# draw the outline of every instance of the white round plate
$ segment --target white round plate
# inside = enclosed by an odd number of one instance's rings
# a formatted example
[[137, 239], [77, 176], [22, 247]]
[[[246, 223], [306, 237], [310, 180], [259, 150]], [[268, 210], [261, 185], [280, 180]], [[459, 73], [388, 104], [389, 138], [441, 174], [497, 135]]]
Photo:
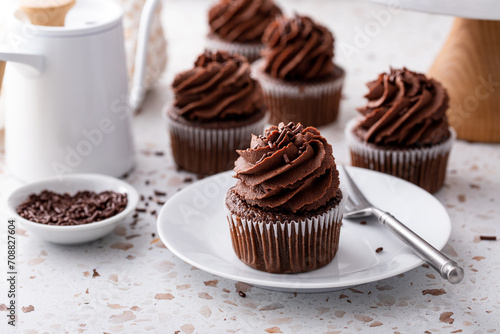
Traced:
[[[233, 178], [234, 172], [229, 171], [205, 179], [185, 188], [170, 199], [162, 208], [158, 218], [157, 225], [159, 236], [169, 250], [186, 262], [200, 269], [219, 276], [261, 287], [276, 290], [300, 292], [317, 292], [335, 290], [380, 280], [406, 272], [423, 263], [408, 246], [394, 236], [373, 218], [363, 219], [368, 224], [362, 225], [359, 220], [344, 220], [341, 232], [339, 250], [333, 261], [327, 266], [310, 272], [297, 274], [272, 274], [256, 270], [247, 266], [238, 259], [232, 248], [229, 229], [224, 210], [224, 198], [227, 191], [237, 181]], [[382, 209], [390, 212], [435, 247], [441, 250], [447, 242], [451, 233], [451, 222], [445, 209], [435, 197], [415, 185], [395, 177], [370, 170], [352, 167], [346, 167], [361, 190], [372, 203]], [[343, 185], [344, 175], [340, 169], [340, 180]], [[374, 250], [383, 246], [383, 251], [378, 253]]]

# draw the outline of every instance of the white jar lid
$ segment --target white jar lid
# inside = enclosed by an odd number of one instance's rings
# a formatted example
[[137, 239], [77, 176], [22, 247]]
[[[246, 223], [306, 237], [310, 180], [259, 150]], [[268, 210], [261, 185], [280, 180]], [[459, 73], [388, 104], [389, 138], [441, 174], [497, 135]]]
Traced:
[[19, 9], [14, 9], [14, 24], [19, 25], [23, 25], [25, 30], [29, 31], [34, 34], [40, 36], [81, 36], [93, 34], [106, 30], [121, 22], [123, 15], [123, 9], [117, 4], [108, 0], [78, 0], [73, 8], [67, 14], [64, 27], [59, 27], [32, 25], [24, 13]]

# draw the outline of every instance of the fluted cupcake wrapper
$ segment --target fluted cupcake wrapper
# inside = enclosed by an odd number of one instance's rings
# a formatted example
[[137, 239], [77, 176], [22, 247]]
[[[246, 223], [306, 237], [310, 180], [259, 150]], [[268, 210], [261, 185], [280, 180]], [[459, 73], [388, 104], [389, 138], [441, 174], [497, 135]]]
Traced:
[[368, 144], [363, 141], [358, 137], [352, 131], [357, 123], [357, 119], [350, 120], [345, 129], [345, 134], [351, 154], [351, 162], [353, 166], [366, 168], [382, 172], [404, 179], [417, 185], [431, 193], [435, 193], [443, 186], [445, 179], [448, 158], [454, 141], [456, 137], [455, 131], [450, 127], [450, 138], [444, 142], [440, 144], [425, 148], [399, 149], [378, 148], [374, 145]]
[[233, 213], [226, 207], [226, 214], [230, 230], [233, 249], [240, 260], [249, 266], [255, 269], [272, 273], [297, 273], [310, 271], [323, 267], [332, 261], [338, 250], [343, 211], [347, 196], [347, 191], [342, 190], [343, 196], [341, 202], [324, 213], [302, 220], [288, 222], [274, 221], [261, 221], [243, 218]]
[[206, 39], [205, 44], [205, 49], [212, 51], [220, 50], [228, 52], [232, 54], [236, 53], [245, 56], [249, 62], [253, 62], [261, 57], [261, 52], [264, 48], [264, 45], [260, 43], [246, 43], [227, 42], [212, 34], [209, 34]]
[[175, 162], [182, 169], [191, 172], [203, 175], [214, 174], [234, 168], [234, 162], [238, 156], [235, 150], [247, 148], [253, 134], [262, 134], [268, 118], [267, 115], [253, 123], [239, 127], [235, 127], [224, 129], [217, 129], [205, 128], [198, 126], [185, 124], [174, 120], [167, 116], [167, 124], [170, 134], [172, 151]]
[[264, 97], [267, 107], [271, 113], [270, 120], [270, 124], [278, 124], [282, 122], [286, 123], [290, 122], [301, 123], [306, 126], [319, 126], [328, 124], [333, 122], [337, 119], [345, 73], [340, 67], [341, 75], [333, 79], [325, 81], [312, 83], [291, 83], [273, 78], [262, 70], [264, 60], [258, 60], [252, 66], [252, 74], [260, 83], [264, 92]]

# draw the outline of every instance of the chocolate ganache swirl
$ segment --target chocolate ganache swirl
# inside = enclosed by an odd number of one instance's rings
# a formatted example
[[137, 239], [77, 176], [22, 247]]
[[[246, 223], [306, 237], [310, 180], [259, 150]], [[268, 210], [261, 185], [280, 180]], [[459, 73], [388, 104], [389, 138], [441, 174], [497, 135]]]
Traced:
[[381, 146], [421, 147], [440, 143], [449, 138], [450, 134], [446, 114], [449, 104], [449, 97], [444, 87], [435, 80], [426, 78], [424, 74], [417, 73], [404, 69], [391, 69], [389, 73], [381, 73], [377, 80], [368, 83], [369, 93], [365, 96], [368, 100], [367, 106], [357, 109], [365, 116], [354, 130], [367, 142]]
[[279, 17], [269, 25], [264, 33], [262, 40], [266, 47], [264, 52], [265, 66], [264, 71], [273, 77], [289, 81], [300, 80], [319, 80], [334, 74], [334, 68], [333, 59], [334, 53], [333, 49], [334, 39], [332, 33], [325, 27], [316, 23], [310, 17], [297, 15], [291, 18]]
[[236, 193], [250, 205], [258, 206], [265, 209], [273, 209], [286, 210], [291, 212], [315, 210], [325, 205], [334, 198], [339, 190], [339, 178], [332, 152], [332, 148], [314, 127], [305, 128], [300, 124], [291, 123], [287, 125], [280, 123], [278, 127], [274, 126], [267, 129], [264, 136], [252, 136], [250, 149], [238, 151], [239, 157], [235, 163], [236, 176], [239, 180], [234, 188]]
[[243, 119], [263, 110], [263, 94], [260, 84], [250, 77], [250, 65], [244, 57], [236, 54], [232, 55], [226, 52], [220, 51], [214, 53], [208, 51], [198, 57], [193, 69], [178, 74], [175, 78], [172, 86], [175, 95], [174, 112], [188, 120], [206, 122], [224, 120]]
[[219, 36], [223, 39], [230, 42], [247, 43], [261, 43], [261, 39], [265, 29], [270, 22], [281, 12], [280, 8], [276, 6], [272, 0], [221, 0], [209, 10], [209, 23], [211, 31]]

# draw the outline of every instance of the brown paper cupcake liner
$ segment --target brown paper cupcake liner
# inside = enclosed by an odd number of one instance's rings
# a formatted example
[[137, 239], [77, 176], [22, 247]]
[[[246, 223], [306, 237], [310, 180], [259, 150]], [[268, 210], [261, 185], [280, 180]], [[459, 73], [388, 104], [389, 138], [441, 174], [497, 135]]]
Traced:
[[252, 72], [263, 88], [266, 105], [271, 114], [270, 119], [270, 124], [278, 124], [282, 122], [286, 123], [290, 122], [301, 123], [307, 126], [322, 126], [333, 122], [337, 119], [345, 73], [341, 68], [337, 68], [342, 72], [339, 76], [331, 80], [313, 83], [290, 83], [273, 78], [262, 71], [263, 60], [259, 60], [252, 65]]
[[455, 131], [450, 127], [450, 138], [444, 142], [440, 144], [425, 148], [399, 149], [378, 148], [373, 145], [364, 142], [352, 132], [353, 129], [357, 123], [357, 119], [350, 120], [345, 129], [345, 134], [350, 149], [351, 159], [351, 165], [359, 167], [366, 168], [385, 173], [404, 179], [417, 185], [431, 193], [437, 192], [444, 184], [448, 158], [454, 141], [456, 137]]
[[246, 43], [248, 44], [240, 43], [227, 42], [212, 34], [207, 36], [205, 44], [205, 49], [212, 51], [220, 50], [228, 52], [232, 54], [236, 53], [245, 56], [250, 63], [253, 62], [261, 57], [260, 53], [264, 49], [264, 45], [260, 43]]
[[235, 127], [224, 129], [219, 129], [203, 128], [199, 126], [182, 123], [167, 116], [167, 124], [170, 134], [172, 151], [174, 159], [178, 167], [187, 171], [203, 175], [214, 174], [234, 168], [234, 162], [238, 156], [235, 150], [247, 147], [251, 139], [251, 134], [262, 134], [268, 117], [264, 116], [256, 122], [239, 127]]
[[234, 214], [226, 207], [226, 214], [230, 230], [233, 249], [240, 260], [247, 265], [255, 269], [272, 273], [297, 273], [310, 271], [323, 267], [332, 261], [338, 250], [343, 211], [347, 196], [347, 191], [342, 190], [343, 196], [341, 202], [324, 213], [304, 220], [282, 222], [278, 220], [265, 222], [242, 218]]

